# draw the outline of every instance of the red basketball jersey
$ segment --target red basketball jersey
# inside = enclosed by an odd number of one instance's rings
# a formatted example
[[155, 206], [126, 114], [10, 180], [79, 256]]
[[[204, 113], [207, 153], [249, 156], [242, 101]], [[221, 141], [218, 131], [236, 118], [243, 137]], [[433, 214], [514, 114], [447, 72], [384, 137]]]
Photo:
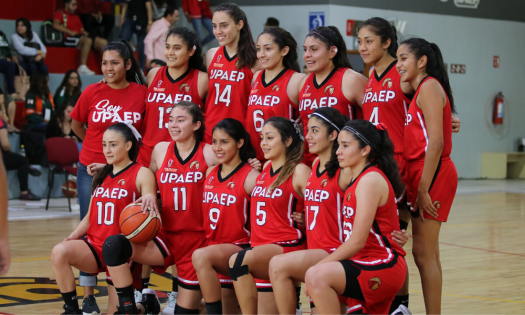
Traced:
[[331, 179], [328, 177], [326, 168], [322, 173], [319, 170], [319, 159], [313, 166], [310, 176], [306, 185], [304, 200], [306, 216], [306, 229], [308, 249], [322, 249], [335, 250], [343, 243], [343, 228], [342, 207], [344, 192], [339, 186], [338, 181], [341, 169], [337, 170], [336, 175]]
[[355, 216], [357, 210], [357, 202], [355, 192], [359, 182], [365, 174], [372, 172], [376, 172], [382, 175], [389, 185], [389, 191], [388, 200], [386, 204], [377, 208], [376, 214], [366, 242], [365, 247], [352, 257], [351, 260], [358, 264], [373, 268], [381, 269], [396, 263], [398, 255], [405, 256], [405, 250], [391, 239], [391, 233], [396, 230], [400, 230], [397, 206], [393, 189], [388, 179], [377, 165], [370, 163], [361, 173], [348, 188], [345, 193], [343, 208], [344, 224], [345, 233], [346, 237], [345, 241], [351, 237]]
[[171, 137], [167, 129], [172, 106], [182, 101], [189, 101], [201, 107], [204, 106], [198, 92], [198, 82], [199, 70], [189, 68], [188, 71], [178, 78], [174, 79], [169, 75], [167, 65], [158, 70], [148, 90], [146, 106], [145, 122], [142, 127], [143, 145], [153, 149], [156, 144], [163, 141], [171, 141]]
[[[428, 136], [425, 119], [423, 115], [423, 111], [418, 107], [416, 101], [422, 84], [426, 81], [432, 79], [438, 81], [434, 78], [428, 76], [422, 80], [417, 90], [410, 105], [407, 117], [407, 127], [405, 128], [404, 141], [404, 149], [403, 156], [407, 161], [414, 160], [420, 160], [425, 158], [428, 142]], [[443, 109], [443, 135], [444, 145], [441, 153], [441, 157], [447, 157], [451, 154], [452, 146], [452, 116], [450, 103], [448, 97], [446, 105]]]
[[257, 154], [257, 159], [261, 161], [265, 160], [264, 155], [260, 146], [260, 135], [265, 121], [274, 116], [280, 116], [289, 119], [294, 119], [296, 115], [297, 105], [293, 104], [288, 95], [287, 90], [287, 86], [291, 77], [296, 72], [290, 69], [285, 69], [267, 85], [264, 80], [265, 71], [261, 71], [256, 78], [250, 94], [246, 119], [246, 129], [250, 135], [252, 143], [256, 150]]
[[234, 244], [250, 244], [250, 233], [247, 227], [249, 206], [251, 197], [247, 194], [244, 187], [244, 183], [248, 174], [252, 170], [251, 166], [243, 162], [225, 178], [221, 178], [222, 163], [214, 168], [207, 177], [204, 188], [204, 192], [203, 209], [206, 235], [211, 244], [231, 243]]
[[382, 123], [386, 126], [388, 134], [394, 145], [394, 152], [399, 154], [403, 153], [404, 131], [408, 107], [410, 101], [406, 95], [402, 91], [400, 80], [400, 76], [396, 68], [397, 60], [390, 64], [380, 77], [378, 76], [374, 68], [367, 84], [362, 106], [364, 117], [375, 125]]
[[166, 155], [161, 166], [157, 171], [156, 176], [162, 200], [162, 210], [161, 215], [162, 223], [162, 229], [171, 232], [203, 232], [202, 204], [202, 195], [206, 171], [208, 167], [204, 158], [203, 149], [206, 144], [203, 142], [197, 142], [191, 154], [184, 161], [180, 156], [175, 144], [175, 142], [171, 142], [167, 150]]
[[235, 67], [238, 60], [237, 55], [233, 57], [229, 57], [225, 48], [221, 45], [217, 50], [211, 63], [208, 69], [209, 77], [209, 92], [204, 109], [206, 129], [205, 141], [211, 144], [211, 132], [215, 125], [224, 118], [233, 118], [245, 124], [248, 100], [251, 88], [251, 84], [253, 77], [253, 73], [248, 65], [239, 70]]
[[[348, 116], [351, 120], [362, 118], [362, 111], [356, 103], [347, 100], [342, 91], [342, 81], [344, 73], [350, 69], [346, 68], [335, 68], [319, 86], [315, 79], [315, 73], [311, 73], [307, 78], [299, 94], [299, 113], [304, 125], [304, 134], [306, 136], [308, 120], [311, 114], [317, 109], [321, 107], [332, 107], [338, 110], [344, 115]], [[308, 144], [306, 140], [305, 147], [305, 154], [304, 161], [311, 165], [316, 156], [309, 153]]]
[[278, 187], [273, 190], [269, 188], [278, 176], [281, 168], [274, 173], [271, 168], [271, 162], [267, 166], [257, 178], [256, 185], [251, 196], [252, 197], [250, 209], [251, 231], [252, 231], [251, 242], [252, 246], [256, 246], [274, 243], [285, 244], [291, 244], [298, 243], [304, 236], [303, 232], [298, 228], [296, 223], [291, 216], [294, 212], [303, 212], [304, 208], [304, 199], [297, 194], [293, 186], [292, 181], [293, 175]]
[[97, 248], [101, 248], [107, 237], [121, 233], [119, 223], [121, 211], [128, 205], [136, 200], [139, 196], [136, 186], [136, 182], [137, 174], [141, 168], [139, 164], [133, 163], [114, 175], [110, 173], [104, 180], [102, 184], [95, 189], [92, 195], [91, 205], [89, 219], [89, 225], [87, 233], [87, 238], [90, 243]]

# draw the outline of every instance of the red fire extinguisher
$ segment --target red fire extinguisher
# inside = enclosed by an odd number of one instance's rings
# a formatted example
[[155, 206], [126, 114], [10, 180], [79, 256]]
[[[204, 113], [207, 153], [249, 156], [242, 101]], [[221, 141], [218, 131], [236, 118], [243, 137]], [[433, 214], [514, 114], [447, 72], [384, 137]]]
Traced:
[[495, 125], [499, 125], [503, 124], [503, 114], [504, 100], [502, 92], [499, 92], [496, 97], [495, 99], [493, 117], [493, 124]]

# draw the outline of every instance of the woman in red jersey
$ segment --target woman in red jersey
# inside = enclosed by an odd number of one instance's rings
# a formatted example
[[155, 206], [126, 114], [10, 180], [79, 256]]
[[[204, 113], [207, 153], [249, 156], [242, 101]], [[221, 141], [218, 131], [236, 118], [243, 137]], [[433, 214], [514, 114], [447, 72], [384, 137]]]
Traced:
[[250, 210], [251, 230], [251, 248], [243, 250], [231, 256], [229, 260], [229, 274], [232, 279], [241, 310], [245, 314], [254, 314], [258, 313], [271, 314], [277, 313], [273, 293], [269, 294], [259, 304], [255, 278], [269, 282], [268, 266], [271, 258], [277, 255], [306, 248], [304, 233], [297, 225], [293, 218], [293, 214], [303, 212], [304, 194], [310, 169], [301, 163], [304, 151], [304, 139], [300, 127], [296, 124], [283, 117], [272, 117], [266, 121], [261, 134], [261, 146], [265, 157], [268, 161], [257, 179], [256, 185], [252, 193]]
[[405, 253], [399, 244], [388, 239], [390, 234], [399, 229], [399, 224], [395, 196], [403, 190], [396, 162], [393, 157], [393, 146], [382, 123], [376, 127], [366, 120], [349, 121], [338, 136], [339, 147], [337, 151], [339, 166], [343, 168], [348, 167], [352, 173], [352, 179], [344, 195], [343, 212], [346, 240], [340, 247], [307, 271], [305, 278], [305, 292], [311, 296], [320, 314], [334, 314], [339, 312], [338, 295], [342, 295], [359, 301], [368, 314], [387, 314], [392, 300], [403, 284], [406, 272]]
[[[145, 212], [148, 208], [156, 209], [156, 188], [155, 177], [149, 169], [142, 167], [134, 162], [138, 153], [137, 137], [140, 136], [133, 126], [129, 126], [123, 123], [117, 123], [107, 128], [103, 135], [102, 143], [103, 151], [108, 164], [96, 174], [92, 186], [94, 192], [90, 202], [90, 210], [87, 215], [73, 232], [62, 242], [54, 247], [51, 256], [55, 277], [65, 303], [65, 314], [82, 314], [78, 304], [76, 291], [75, 278], [71, 266], [88, 273], [95, 273], [107, 271], [102, 258], [102, 245], [107, 236], [120, 234], [119, 219], [120, 213], [126, 206], [142, 196], [142, 207]], [[111, 278], [107, 276], [109, 297], [108, 314], [112, 314], [116, 311], [117, 299], [115, 289], [110, 282]]]
[[[125, 41], [112, 42], [105, 46], [103, 54], [102, 67], [105, 82], [90, 85], [84, 90], [71, 114], [72, 120], [71, 127], [75, 134], [84, 142], [80, 155], [80, 162], [78, 166], [77, 181], [81, 221], [88, 212], [91, 195], [91, 186], [94, 173], [106, 163], [101, 144], [103, 133], [112, 124], [122, 121], [132, 121], [136, 129], [140, 130], [143, 120], [145, 108], [145, 101], [147, 89], [144, 85], [145, 81], [140, 68], [133, 55], [133, 50], [130, 44]], [[80, 285], [84, 287], [85, 298], [93, 294], [93, 290], [89, 287], [96, 285], [96, 278], [82, 273], [79, 278]], [[94, 304], [94, 296], [90, 296], [92, 300]]]
[[255, 152], [249, 137], [241, 122], [231, 118], [226, 118], [217, 124], [213, 129], [213, 141], [212, 148], [220, 164], [207, 170], [204, 192], [203, 208], [204, 220], [204, 227], [208, 241], [208, 246], [195, 251], [192, 258], [208, 313], [209, 314], [239, 314], [238, 304], [228, 270], [228, 260], [231, 255], [249, 246], [250, 242], [249, 219], [249, 207], [252, 191], [256, 183], [256, 179], [260, 172], [254, 169], [248, 164], [248, 160], [254, 158]]
[[257, 159], [261, 161], [265, 159], [260, 146], [260, 136], [265, 120], [275, 116], [279, 116], [287, 118], [291, 120], [296, 120], [298, 113], [298, 105], [299, 82], [306, 76], [300, 73], [300, 68], [297, 62], [298, 57], [297, 52], [297, 43], [290, 33], [283, 29], [276, 27], [266, 28], [259, 36], [256, 46], [258, 58], [263, 70], [255, 73], [249, 100], [246, 119], [246, 128], [250, 135], [257, 153]]
[[442, 222], [446, 222], [449, 214], [456, 191], [458, 179], [454, 164], [450, 158], [452, 147], [452, 125], [451, 116], [455, 111], [454, 102], [446, 69], [444, 65], [441, 52], [437, 45], [420, 38], [414, 38], [402, 42], [397, 52], [398, 58], [397, 69], [400, 73], [402, 82], [409, 82], [416, 92], [409, 108], [404, 137], [404, 156], [407, 162], [405, 178], [407, 189], [408, 204], [411, 208], [413, 217], [418, 219], [413, 219], [413, 253], [416, 264], [420, 272], [427, 314], [441, 314], [442, 271], [439, 256], [439, 233]]
[[[206, 54], [206, 65], [209, 76], [209, 94], [204, 108], [204, 112], [209, 126], [214, 126], [224, 118], [234, 118], [244, 123], [246, 117], [248, 100], [251, 88], [253, 73], [261, 67], [257, 63], [257, 54], [246, 15], [235, 3], [223, 3], [216, 8], [212, 21], [214, 35], [219, 42], [220, 47], [210, 49]], [[211, 144], [211, 130], [206, 132], [205, 141]]]
[[[300, 82], [299, 103], [299, 111], [300, 117], [304, 124], [305, 132], [308, 119], [317, 108], [324, 107], [334, 107], [351, 119], [362, 119], [362, 114], [358, 104], [362, 103], [366, 82], [366, 77], [352, 70], [348, 59], [345, 41], [336, 27], [330, 26], [314, 28], [307, 36], [303, 46], [304, 51], [303, 58], [310, 73], [307, 77]], [[316, 156], [309, 153], [307, 145], [305, 155], [305, 163], [311, 165]]]
[[151, 153], [156, 144], [163, 141], [170, 141], [171, 137], [168, 130], [169, 117], [172, 106], [182, 101], [192, 102], [202, 108], [208, 91], [208, 76], [206, 72], [200, 42], [196, 34], [184, 27], [171, 28], [166, 35], [166, 41], [164, 54], [167, 65], [163, 67], [150, 70], [147, 77], [148, 92], [146, 104], [145, 122], [142, 129], [143, 139], [143, 144], [139, 152], [138, 163], [148, 167], [151, 159]]

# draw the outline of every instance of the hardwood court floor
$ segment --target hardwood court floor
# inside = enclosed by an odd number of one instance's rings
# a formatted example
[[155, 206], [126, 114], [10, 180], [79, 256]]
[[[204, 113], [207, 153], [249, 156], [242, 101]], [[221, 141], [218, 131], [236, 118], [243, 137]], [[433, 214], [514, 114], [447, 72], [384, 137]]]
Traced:
[[[525, 314], [525, 194], [496, 192], [494, 193], [457, 195], [448, 223], [443, 225], [440, 239], [442, 264], [444, 277], [443, 296], [443, 314]], [[62, 304], [57, 286], [52, 281], [53, 275], [49, 258], [52, 246], [67, 237], [78, 223], [78, 219], [55, 219], [51, 220], [10, 222], [10, 229], [12, 256], [13, 260], [10, 271], [6, 276], [0, 278], [0, 314], [60, 314]], [[412, 244], [410, 240], [406, 246], [410, 277], [410, 309], [415, 314], [425, 313], [419, 276], [410, 252]], [[168, 292], [171, 287], [171, 281], [164, 277], [154, 275], [151, 282], [157, 290]], [[102, 296], [96, 299], [104, 313], [107, 306], [107, 297]], [[105, 282], [101, 276], [97, 289], [101, 294], [105, 294]], [[309, 306], [303, 292], [302, 300], [304, 313], [309, 312]], [[82, 290], [79, 286], [78, 293], [82, 296]]]

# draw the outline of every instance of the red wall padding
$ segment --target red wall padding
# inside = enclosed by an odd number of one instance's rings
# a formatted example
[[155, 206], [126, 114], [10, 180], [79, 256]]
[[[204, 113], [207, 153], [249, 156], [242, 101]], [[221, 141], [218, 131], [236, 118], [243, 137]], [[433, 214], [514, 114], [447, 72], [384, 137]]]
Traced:
[[[77, 69], [79, 65], [80, 52], [81, 51], [75, 48], [59, 47], [47, 47], [47, 54], [45, 60], [46, 65], [48, 66], [50, 73], [64, 73], [68, 70], [73, 69]], [[101, 63], [102, 57], [100, 52], [91, 50], [91, 51], [88, 57], [87, 64], [88, 68], [93, 71], [97, 74], [101, 74]]]
[[57, 1], [55, 0], [3, 0], [1, 5], [0, 14], [0, 19], [4, 19], [15, 20], [21, 17], [25, 17], [32, 21], [43, 21], [52, 18], [53, 14], [56, 10], [57, 6], [56, 7]]

